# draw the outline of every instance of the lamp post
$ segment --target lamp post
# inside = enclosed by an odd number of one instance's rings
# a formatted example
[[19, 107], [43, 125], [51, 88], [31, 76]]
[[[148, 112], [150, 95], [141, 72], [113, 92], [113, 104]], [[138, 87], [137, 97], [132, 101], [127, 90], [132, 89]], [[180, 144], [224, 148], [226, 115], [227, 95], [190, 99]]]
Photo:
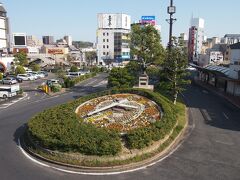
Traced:
[[176, 8], [177, 7], [173, 6], [173, 0], [170, 0], [170, 7], [169, 5], [167, 11], [170, 16], [170, 18], [166, 20], [170, 25], [169, 32], [169, 38], [168, 47], [170, 51], [173, 45], [172, 35], [172, 31], [173, 23], [178, 19], [173, 18], [173, 14], [177, 13], [176, 12]]

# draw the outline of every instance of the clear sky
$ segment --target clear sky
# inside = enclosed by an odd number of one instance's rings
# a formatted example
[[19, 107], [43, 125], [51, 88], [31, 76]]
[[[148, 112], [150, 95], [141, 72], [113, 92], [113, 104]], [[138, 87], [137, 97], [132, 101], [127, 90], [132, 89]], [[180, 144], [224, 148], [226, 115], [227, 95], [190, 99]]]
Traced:
[[[131, 15], [132, 21], [136, 21], [140, 19], [142, 15], [155, 15], [158, 23], [162, 26], [162, 38], [165, 45], [168, 38], [168, 24], [165, 20], [168, 16], [166, 10], [170, 0], [1, 0], [10, 18], [11, 32], [25, 32], [29, 35], [35, 35], [39, 37], [43, 35], [53, 35], [56, 39], [66, 35], [71, 35], [75, 41], [76, 40], [90, 41], [95, 42], [96, 37], [97, 19], [97, 13], [125, 13]], [[174, 0], [174, 3], [177, 8], [177, 12], [175, 15], [177, 21], [174, 25], [173, 33], [177, 35], [182, 32], [188, 32], [188, 28], [190, 24], [190, 19], [192, 16], [197, 17], [202, 17], [205, 21], [205, 32], [208, 37], [219, 36], [229, 33], [240, 33], [240, 15], [239, 10], [240, 4], [240, 0]]]

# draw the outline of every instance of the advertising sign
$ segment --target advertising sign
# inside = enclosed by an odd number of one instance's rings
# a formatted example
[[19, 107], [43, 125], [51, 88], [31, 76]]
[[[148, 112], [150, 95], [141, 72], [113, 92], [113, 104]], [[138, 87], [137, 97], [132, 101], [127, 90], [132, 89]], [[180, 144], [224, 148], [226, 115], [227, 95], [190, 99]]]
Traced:
[[48, 49], [48, 54], [64, 54], [63, 50], [61, 49]]
[[147, 24], [156, 25], [156, 23], [155, 16], [142, 16], [141, 19], [142, 24]]

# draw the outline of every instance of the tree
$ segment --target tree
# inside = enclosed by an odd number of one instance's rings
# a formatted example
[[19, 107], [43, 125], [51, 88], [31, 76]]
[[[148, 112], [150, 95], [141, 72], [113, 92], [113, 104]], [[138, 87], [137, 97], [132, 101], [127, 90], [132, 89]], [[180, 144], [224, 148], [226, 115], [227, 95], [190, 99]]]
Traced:
[[138, 25], [133, 25], [131, 35], [131, 46], [130, 44], [131, 50], [131, 56], [141, 62], [143, 72], [145, 72], [148, 64], [161, 64], [164, 58], [165, 52], [163, 47], [161, 44], [161, 40], [160, 35], [156, 29], [151, 25], [149, 25], [142, 27]]
[[125, 67], [131, 76], [132, 76], [134, 83], [135, 85], [138, 81], [138, 79], [140, 72], [141, 74], [141, 65], [136, 61], [131, 61], [125, 66], [127, 67]]
[[0, 71], [0, 80], [4, 79], [3, 78], [3, 75]]
[[31, 66], [32, 71], [36, 71], [34, 72], [39, 71], [40, 71], [40, 66], [38, 64], [34, 63], [31, 65]]
[[88, 51], [90, 52], [85, 52], [85, 57], [88, 65], [92, 66], [93, 61], [96, 60], [96, 55], [97, 57], [96, 51]]
[[15, 73], [16, 75], [21, 74], [25, 74], [26, 72], [23, 66], [18, 65], [15, 70]]
[[126, 68], [118, 68], [114, 67], [111, 71], [108, 78], [108, 87], [115, 88], [125, 88], [132, 87], [134, 83], [133, 78], [129, 73]]
[[189, 81], [185, 79], [188, 74], [186, 70], [188, 62], [187, 59], [187, 53], [182, 44], [181, 40], [179, 39], [174, 38], [173, 45], [172, 49], [168, 49], [167, 54], [168, 54], [163, 64], [164, 71], [163, 72], [165, 79], [166, 77], [167, 82], [166, 87], [171, 91], [173, 99], [173, 103], [176, 104], [177, 98], [179, 93], [184, 90], [183, 86], [189, 83]]
[[15, 59], [14, 60], [16, 65], [24, 66], [28, 65], [27, 54], [23, 52], [21, 52], [17, 53], [15, 56], [14, 54]]
[[79, 70], [77, 66], [73, 65], [72, 67], [71, 65], [70, 72], [78, 72]]

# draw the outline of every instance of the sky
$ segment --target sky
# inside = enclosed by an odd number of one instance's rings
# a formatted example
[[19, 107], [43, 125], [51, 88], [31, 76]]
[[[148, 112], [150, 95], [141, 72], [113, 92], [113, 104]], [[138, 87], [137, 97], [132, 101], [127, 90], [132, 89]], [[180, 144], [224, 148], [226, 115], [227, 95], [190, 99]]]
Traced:
[[[28, 35], [34, 35], [40, 38], [42, 35], [53, 35], [56, 39], [61, 38], [65, 35], [71, 35], [75, 41], [76, 40], [96, 42], [97, 17], [97, 13], [123, 13], [131, 15], [132, 22], [137, 21], [144, 15], [152, 15], [156, 16], [157, 23], [161, 25], [162, 29], [161, 37], [164, 44], [167, 44], [168, 37], [169, 25], [165, 20], [170, 17], [167, 13], [167, 7], [171, 0], [1, 0], [8, 13], [10, 20], [11, 32], [24, 32]], [[178, 20], [174, 23], [173, 30], [173, 34], [177, 36], [183, 32], [188, 33], [191, 17], [202, 17], [205, 21], [205, 32], [208, 37], [221, 37], [226, 34], [235, 33], [240, 33], [240, 12], [239, 14], [240, 0], [173, 0], [177, 10], [174, 16]]]

